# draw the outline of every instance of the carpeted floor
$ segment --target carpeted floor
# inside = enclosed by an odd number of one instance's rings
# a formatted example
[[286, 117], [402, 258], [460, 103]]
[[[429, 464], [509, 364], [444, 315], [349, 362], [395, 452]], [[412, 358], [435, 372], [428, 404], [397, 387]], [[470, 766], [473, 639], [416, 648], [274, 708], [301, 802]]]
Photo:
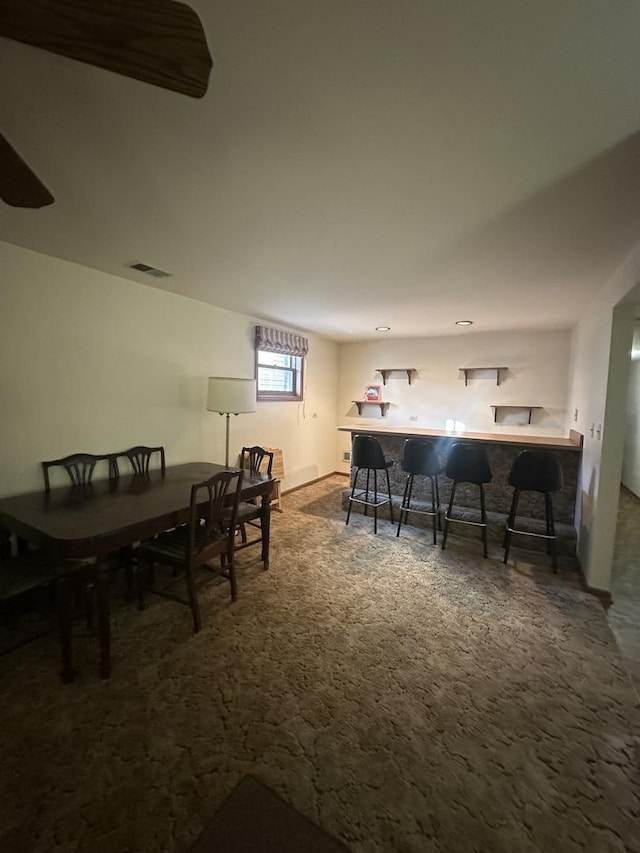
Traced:
[[423, 532], [407, 530], [399, 540], [387, 521], [374, 537], [371, 520], [355, 515], [347, 528], [339, 502], [344, 479], [336, 476], [283, 498], [284, 513], [274, 514], [271, 570], [263, 573], [257, 555], [239, 554], [239, 601], [230, 606], [227, 587], [212, 585], [204, 595], [204, 631], [194, 637], [187, 608], [156, 598], [142, 614], [120, 597], [114, 604], [114, 672], [107, 683], [97, 678], [97, 648], [93, 637], [77, 641], [80, 676], [74, 685], [60, 685], [56, 644], [44, 639], [0, 660], [1, 853], [184, 852], [234, 785], [246, 774], [258, 776], [286, 800], [357, 853], [389, 851], [440, 853], [551, 853], [640, 851], [639, 716], [634, 694], [599, 601], [581, 590], [570, 572], [554, 577], [542, 556], [539, 567], [482, 559], [473, 542], [452, 543], [446, 552], [432, 546]]

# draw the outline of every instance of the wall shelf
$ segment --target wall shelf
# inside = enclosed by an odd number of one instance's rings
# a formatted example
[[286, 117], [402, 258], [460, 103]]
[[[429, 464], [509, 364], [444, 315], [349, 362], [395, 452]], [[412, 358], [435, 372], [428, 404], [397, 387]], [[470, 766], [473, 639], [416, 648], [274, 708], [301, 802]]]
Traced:
[[350, 401], [357, 406], [358, 410], [358, 416], [362, 415], [362, 406], [378, 406], [383, 417], [385, 416], [391, 403], [387, 402], [378, 401], [356, 400]]
[[462, 367], [458, 369], [464, 373], [465, 385], [467, 387], [469, 375], [477, 371], [495, 371], [496, 377], [496, 385], [500, 386], [500, 371], [504, 371], [508, 370], [508, 367], [502, 366], [498, 367], [496, 366], [490, 366], [486, 367]]
[[412, 383], [413, 375], [417, 373], [417, 369], [413, 368], [387, 368], [383, 369], [376, 369], [382, 376], [383, 384], [386, 385], [387, 379], [391, 373], [397, 372], [400, 373], [405, 373], [407, 377], [408, 383], [410, 386]]
[[491, 408], [494, 410], [494, 423], [497, 423], [497, 415], [499, 409], [510, 410], [518, 410], [528, 412], [528, 424], [531, 424], [532, 411], [542, 409], [545, 407], [539, 406], [520, 405], [500, 404], [492, 404]]

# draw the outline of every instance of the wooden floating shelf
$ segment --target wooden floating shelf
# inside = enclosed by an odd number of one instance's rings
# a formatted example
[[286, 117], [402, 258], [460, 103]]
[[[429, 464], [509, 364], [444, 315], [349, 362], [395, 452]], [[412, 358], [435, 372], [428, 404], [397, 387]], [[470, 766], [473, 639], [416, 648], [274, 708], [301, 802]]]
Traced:
[[405, 373], [407, 377], [408, 383], [410, 386], [412, 383], [413, 375], [417, 373], [417, 369], [413, 368], [386, 368], [384, 369], [376, 369], [382, 376], [383, 384], [386, 385], [387, 379], [390, 375], [390, 374], [395, 372], [400, 373]]
[[528, 424], [531, 425], [532, 410], [540, 410], [545, 407], [539, 406], [519, 405], [503, 404], [491, 404], [494, 411], [494, 423], [497, 423], [497, 414], [499, 409], [518, 410], [528, 412]]
[[362, 406], [377, 406], [380, 408], [381, 416], [385, 416], [391, 403], [387, 402], [378, 401], [358, 400], [352, 400], [351, 402], [357, 406], [358, 410], [358, 415], [362, 415]]
[[495, 371], [496, 377], [496, 385], [500, 386], [500, 371], [505, 371], [509, 368], [505, 366], [495, 367], [497, 366], [488, 366], [486, 367], [462, 367], [458, 369], [464, 373], [465, 385], [467, 387], [469, 375], [477, 371]]

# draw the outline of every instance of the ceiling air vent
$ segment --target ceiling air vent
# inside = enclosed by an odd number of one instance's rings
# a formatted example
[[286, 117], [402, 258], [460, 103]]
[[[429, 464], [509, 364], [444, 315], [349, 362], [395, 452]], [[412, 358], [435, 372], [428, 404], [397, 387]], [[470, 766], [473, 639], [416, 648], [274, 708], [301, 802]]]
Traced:
[[162, 278], [171, 277], [171, 274], [167, 272], [141, 262], [137, 262], [127, 265], [131, 268], [157, 278]]

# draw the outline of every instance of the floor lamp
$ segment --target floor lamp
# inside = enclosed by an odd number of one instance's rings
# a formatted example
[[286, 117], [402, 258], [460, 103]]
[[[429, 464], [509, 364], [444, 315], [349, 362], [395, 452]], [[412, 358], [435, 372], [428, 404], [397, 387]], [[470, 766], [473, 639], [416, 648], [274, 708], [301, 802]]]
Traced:
[[226, 415], [226, 437], [225, 466], [229, 468], [229, 423], [231, 414], [252, 413], [256, 411], [256, 381], [249, 379], [222, 377], [209, 377], [208, 384], [207, 411], [217, 412], [221, 415]]

